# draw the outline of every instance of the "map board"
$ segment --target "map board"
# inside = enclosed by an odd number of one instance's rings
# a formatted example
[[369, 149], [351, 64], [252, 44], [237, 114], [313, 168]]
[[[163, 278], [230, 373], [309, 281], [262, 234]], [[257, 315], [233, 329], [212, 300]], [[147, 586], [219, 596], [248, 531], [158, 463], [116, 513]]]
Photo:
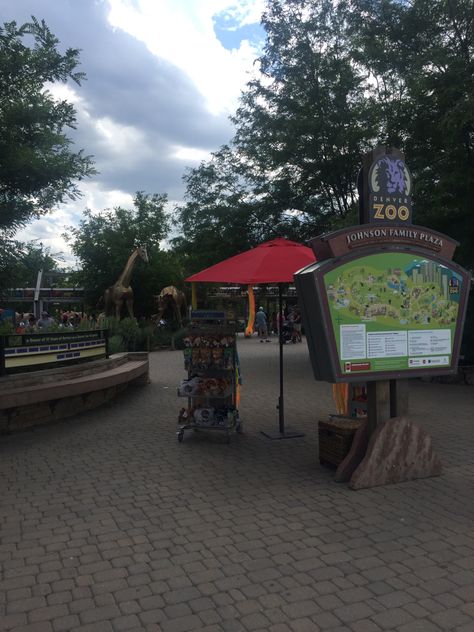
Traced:
[[389, 252], [378, 254], [372, 254], [349, 262], [324, 274], [324, 281], [341, 371], [346, 374], [354, 372], [405, 371], [426, 367], [449, 367], [451, 363], [463, 281], [462, 276], [448, 266], [428, 258], [400, 252]]
[[470, 274], [456, 264], [424, 249], [395, 244], [376, 248], [369, 248], [316, 262], [297, 272], [295, 278], [308, 345], [315, 378], [332, 382], [346, 382], [448, 374], [456, 372], [462, 331], [470, 282]]

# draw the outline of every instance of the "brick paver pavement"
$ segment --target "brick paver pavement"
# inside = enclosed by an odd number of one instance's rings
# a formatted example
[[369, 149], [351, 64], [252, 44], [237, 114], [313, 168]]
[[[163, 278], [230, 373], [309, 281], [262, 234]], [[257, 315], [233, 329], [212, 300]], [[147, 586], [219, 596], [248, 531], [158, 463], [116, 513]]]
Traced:
[[180, 402], [175, 388], [184, 375], [181, 352], [151, 353], [152, 385], [130, 391], [112, 404], [55, 425], [0, 438], [0, 630], [51, 632], [187, 631], [362, 632], [393, 630], [400, 632], [474, 631], [474, 555], [473, 506], [474, 387], [415, 382], [411, 388], [413, 418], [430, 432], [445, 467], [443, 477], [354, 492], [333, 482], [331, 470], [320, 467], [317, 457], [317, 421], [333, 410], [330, 385], [313, 381], [305, 344], [285, 346], [286, 424], [306, 433], [305, 438], [270, 442], [259, 430], [277, 430], [278, 358], [276, 343], [260, 344], [255, 339], [239, 341], [244, 381], [241, 410], [246, 432], [226, 445], [221, 438], [188, 434], [180, 445], [174, 431]]

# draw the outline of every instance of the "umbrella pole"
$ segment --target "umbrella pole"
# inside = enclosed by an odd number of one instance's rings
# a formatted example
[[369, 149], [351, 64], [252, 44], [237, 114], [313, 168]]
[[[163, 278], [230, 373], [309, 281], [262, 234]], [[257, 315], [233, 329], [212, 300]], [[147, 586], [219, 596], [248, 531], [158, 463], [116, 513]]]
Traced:
[[279, 323], [278, 331], [279, 339], [279, 366], [280, 388], [279, 398], [277, 407], [279, 412], [279, 432], [275, 433], [267, 432], [262, 431], [262, 434], [268, 438], [273, 439], [283, 439], [303, 437], [303, 433], [295, 431], [285, 431], [284, 416], [284, 382], [283, 359], [283, 321], [281, 317], [283, 312], [282, 291], [283, 293], [282, 283], [279, 283], [279, 301], [277, 323]]
[[279, 291], [278, 295], [279, 299], [279, 315], [278, 320], [280, 321], [279, 334], [279, 374], [280, 388], [278, 404], [279, 418], [279, 430], [280, 434], [284, 434], [284, 390], [283, 385], [284, 381], [283, 360], [283, 345], [282, 322], [281, 316], [283, 312], [282, 295], [282, 284], [280, 283], [278, 287]]

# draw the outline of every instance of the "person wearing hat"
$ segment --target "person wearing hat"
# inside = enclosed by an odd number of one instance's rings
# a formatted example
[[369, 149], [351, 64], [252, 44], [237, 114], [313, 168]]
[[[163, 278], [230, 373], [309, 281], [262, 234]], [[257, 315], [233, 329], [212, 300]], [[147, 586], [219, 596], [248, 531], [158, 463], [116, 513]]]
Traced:
[[257, 329], [258, 333], [258, 337], [260, 338], [260, 342], [263, 342], [264, 338], [268, 342], [270, 342], [268, 338], [268, 329], [266, 315], [263, 309], [263, 307], [259, 307], [259, 309], [256, 314], [255, 319]]

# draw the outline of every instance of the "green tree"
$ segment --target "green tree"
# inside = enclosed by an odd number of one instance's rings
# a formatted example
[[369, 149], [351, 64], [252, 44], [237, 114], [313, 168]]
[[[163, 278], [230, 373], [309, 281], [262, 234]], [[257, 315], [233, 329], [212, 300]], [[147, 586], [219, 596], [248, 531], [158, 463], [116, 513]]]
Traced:
[[346, 3], [329, 0], [277, 0], [268, 3], [262, 22], [267, 34], [267, 42], [260, 63], [262, 75], [250, 83], [234, 119], [237, 130], [235, 141], [237, 147], [245, 156], [254, 161], [259, 171], [271, 175], [269, 192], [274, 195], [283, 209], [293, 209], [300, 213], [301, 221], [314, 230], [322, 224], [328, 226], [347, 215], [356, 204], [355, 181], [359, 167], [360, 153], [370, 146], [376, 130], [372, 104], [367, 96], [363, 70], [353, 62]]
[[58, 41], [49, 30], [44, 21], [38, 21], [33, 16], [32, 21], [19, 26], [14, 22], [6, 23], [0, 29], [0, 238], [6, 239], [31, 220], [51, 211], [56, 205], [68, 198], [73, 199], [80, 195], [77, 182], [94, 173], [91, 157], [71, 150], [71, 142], [64, 133], [64, 128], [74, 128], [76, 120], [74, 106], [63, 100], [55, 100], [45, 87], [46, 83], [71, 80], [79, 85], [86, 75], [77, 71], [79, 50], [70, 48], [62, 55], [58, 50]]
[[[474, 0], [269, 0], [262, 21], [268, 40], [259, 62], [261, 72], [247, 87], [235, 116], [236, 135], [229, 146], [186, 176], [187, 202], [178, 215], [185, 232], [186, 251], [198, 259], [200, 244], [206, 244], [214, 227], [223, 227], [221, 240], [210, 256], [230, 255], [259, 239], [272, 237], [272, 230], [284, 236], [303, 239], [340, 226], [357, 222], [357, 197], [356, 182], [362, 154], [379, 143], [402, 148], [414, 176], [415, 221], [450, 234], [462, 242], [456, 258], [466, 265], [474, 265], [474, 224], [471, 219], [473, 185], [474, 99], [473, 46]], [[240, 225], [257, 216], [262, 229], [257, 233]]]
[[172, 240], [175, 251], [179, 253], [189, 274], [207, 266], [236, 252], [246, 250], [269, 232], [269, 227], [263, 214], [258, 212], [253, 201], [255, 186], [239, 162], [237, 154], [226, 145], [212, 155], [211, 159], [188, 171], [183, 178], [186, 184], [185, 204], [177, 209], [180, 235]]
[[472, 220], [472, 192], [474, 185], [474, 4], [472, 0], [417, 0], [398, 2], [394, 0], [354, 0], [353, 24], [354, 34], [359, 50], [377, 85], [383, 88], [377, 93], [386, 118], [385, 127], [380, 134], [381, 140], [402, 147], [413, 172], [415, 185], [415, 218], [417, 222], [447, 233], [461, 241], [461, 246], [456, 256], [459, 261], [470, 266], [474, 266], [474, 224]]
[[35, 287], [37, 276], [39, 270], [50, 271], [59, 271], [59, 266], [57, 260], [57, 255], [53, 254], [50, 249], [34, 241], [26, 243], [12, 240], [7, 240], [0, 249], [0, 288]]
[[[224, 252], [226, 256], [278, 235], [303, 240], [325, 231], [355, 216], [357, 204], [356, 182], [361, 153], [370, 148], [377, 129], [376, 107], [366, 90], [366, 79], [361, 67], [353, 64], [346, 3], [329, 0], [275, 0], [268, 3], [262, 22], [267, 34], [267, 44], [259, 61], [261, 73], [249, 83], [233, 120], [237, 130], [232, 144], [186, 176], [187, 204], [178, 215], [190, 250], [197, 249], [216, 225], [224, 224], [218, 248], [212, 249], [209, 258]], [[229, 211], [223, 216], [222, 208]]]
[[273, 196], [267, 194], [269, 184], [267, 178], [257, 176], [251, 164], [242, 160], [235, 147], [224, 146], [198, 167], [188, 171], [184, 178], [186, 185], [185, 204], [177, 209], [177, 224], [180, 228], [180, 236], [172, 240], [174, 250], [180, 255], [187, 275], [209, 266], [216, 262], [255, 246], [262, 242], [280, 235], [296, 239], [300, 237], [300, 219], [292, 214], [283, 212]]
[[69, 233], [65, 237], [71, 244], [72, 251], [80, 263], [81, 269], [77, 274], [77, 282], [84, 286], [86, 293], [86, 300], [90, 309], [95, 309], [103, 296], [105, 289], [116, 282], [133, 250], [139, 245], [147, 245], [149, 264], [138, 260], [134, 269], [131, 284], [134, 291], [135, 315], [149, 315], [156, 311], [153, 298], [164, 286], [172, 284], [177, 285], [182, 276], [178, 258], [175, 254], [161, 250], [160, 243], [167, 236], [168, 222], [165, 210], [167, 196], [163, 194], [146, 194], [138, 191], [135, 196], [132, 209], [118, 207], [94, 214], [89, 210], [85, 211], [84, 218], [77, 227], [71, 227]]

